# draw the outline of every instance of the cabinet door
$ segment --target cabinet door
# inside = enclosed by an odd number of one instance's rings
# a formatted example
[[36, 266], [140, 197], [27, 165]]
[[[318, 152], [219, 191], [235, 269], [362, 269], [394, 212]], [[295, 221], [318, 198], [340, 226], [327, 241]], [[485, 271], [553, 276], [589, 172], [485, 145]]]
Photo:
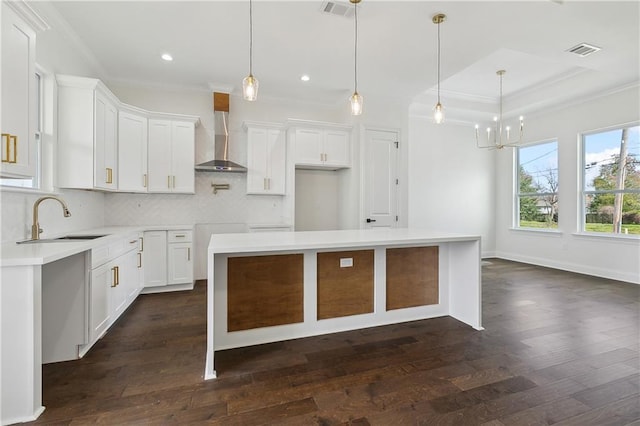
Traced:
[[100, 92], [96, 90], [95, 95], [94, 149], [94, 184], [95, 188], [117, 190], [117, 110], [113, 104]]
[[267, 166], [269, 153], [269, 145], [268, 130], [263, 128], [249, 128], [247, 134], [247, 194], [263, 194], [268, 192], [267, 180], [268, 176]]
[[144, 243], [143, 260], [145, 267], [145, 271], [144, 276], [145, 280], [144, 287], [154, 287], [167, 285], [167, 231], [148, 231], [144, 233]]
[[120, 112], [118, 119], [119, 126], [118, 137], [118, 189], [121, 191], [142, 192], [146, 192], [147, 188], [147, 118], [126, 112]]
[[114, 309], [114, 319], [119, 317], [122, 313], [137, 296], [139, 292], [139, 279], [137, 263], [137, 251], [133, 250], [121, 256], [117, 263], [119, 276], [117, 287], [112, 290], [112, 306]]
[[268, 174], [268, 193], [276, 195], [285, 195], [286, 156], [286, 143], [283, 131], [272, 129], [268, 131], [268, 147], [269, 151], [267, 156], [268, 160], [267, 164]]
[[172, 284], [193, 283], [193, 278], [192, 243], [173, 243], [168, 245], [168, 284]]
[[90, 311], [89, 315], [90, 319], [90, 341], [94, 341], [100, 337], [107, 329], [111, 323], [110, 308], [110, 293], [111, 287], [114, 283], [114, 276], [111, 263], [107, 263], [92, 270], [90, 280]]
[[148, 122], [148, 192], [171, 192], [171, 187], [171, 121], [151, 119]]
[[324, 136], [324, 142], [325, 164], [327, 166], [349, 166], [350, 154], [349, 133], [341, 130], [326, 130]]
[[295, 164], [308, 165], [322, 165], [323, 161], [322, 139], [323, 137], [321, 130], [313, 129], [295, 129]]
[[171, 188], [172, 192], [183, 193], [194, 193], [194, 174], [195, 158], [194, 160], [195, 140], [195, 124], [187, 122], [172, 122], [172, 141], [171, 150], [172, 162], [171, 166], [172, 170], [172, 177]]
[[0, 175], [8, 177], [23, 177], [27, 178], [35, 176], [36, 168], [36, 152], [35, 133], [37, 126], [37, 91], [35, 75], [35, 32], [12, 10], [2, 1], [2, 16], [0, 60], [1, 67], [0, 71], [2, 92], [1, 107], [1, 128], [2, 138], [0, 147], [2, 161], [0, 167]]

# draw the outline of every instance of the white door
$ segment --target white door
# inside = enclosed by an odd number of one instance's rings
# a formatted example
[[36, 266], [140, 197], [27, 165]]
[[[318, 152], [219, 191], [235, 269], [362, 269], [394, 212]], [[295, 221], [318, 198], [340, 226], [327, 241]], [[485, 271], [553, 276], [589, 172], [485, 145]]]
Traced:
[[148, 122], [148, 192], [171, 192], [171, 121], [150, 119]]
[[397, 173], [398, 147], [399, 134], [395, 131], [365, 130], [364, 165], [364, 215], [363, 222], [365, 228], [380, 227], [396, 227], [398, 222], [397, 209], [398, 177]]
[[195, 162], [194, 153], [195, 127], [194, 123], [184, 122], [172, 122], [172, 137], [171, 153], [172, 159], [172, 192], [183, 193], [195, 193], [195, 182], [194, 170]]
[[274, 194], [285, 195], [286, 179], [286, 143], [283, 132], [279, 130], [272, 129], [268, 131], [268, 151], [269, 149], [267, 168], [269, 193]]
[[247, 193], [252, 194], [263, 194], [267, 192], [267, 180], [268, 175], [267, 168], [269, 143], [268, 138], [268, 130], [263, 128], [248, 128], [247, 151]]
[[90, 282], [90, 340], [94, 341], [104, 333], [110, 324], [110, 292], [114, 281], [114, 277], [112, 273], [113, 264], [107, 263], [91, 271]]
[[145, 271], [144, 274], [144, 286], [147, 287], [167, 286], [167, 231], [148, 231], [144, 233], [144, 244], [143, 259]]
[[146, 192], [147, 182], [147, 118], [126, 112], [120, 112], [118, 120], [119, 121], [118, 150], [118, 187], [120, 191]]
[[168, 245], [168, 284], [176, 284], [191, 283], [193, 280], [193, 263], [191, 249], [192, 243], [172, 243]]

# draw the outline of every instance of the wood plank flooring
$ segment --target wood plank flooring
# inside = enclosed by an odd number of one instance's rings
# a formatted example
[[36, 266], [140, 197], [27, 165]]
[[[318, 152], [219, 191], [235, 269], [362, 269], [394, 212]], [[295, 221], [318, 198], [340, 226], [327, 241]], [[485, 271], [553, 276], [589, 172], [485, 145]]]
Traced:
[[483, 268], [484, 331], [478, 331], [447, 317], [217, 352], [216, 357], [219, 380], [203, 381], [206, 335], [206, 284], [200, 281], [193, 292], [141, 296], [83, 360], [43, 366], [45, 411], [36, 424], [102, 424], [341, 425], [617, 425], [640, 425], [640, 383], [639, 338], [640, 286], [495, 259]]

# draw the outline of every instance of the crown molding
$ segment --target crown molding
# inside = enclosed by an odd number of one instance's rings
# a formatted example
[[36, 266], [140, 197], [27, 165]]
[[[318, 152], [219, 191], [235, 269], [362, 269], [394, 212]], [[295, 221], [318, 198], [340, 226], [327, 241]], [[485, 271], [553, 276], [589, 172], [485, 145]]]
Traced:
[[51, 28], [47, 22], [28, 4], [23, 0], [2, 0], [8, 6], [30, 25], [36, 32], [41, 32], [47, 30]]

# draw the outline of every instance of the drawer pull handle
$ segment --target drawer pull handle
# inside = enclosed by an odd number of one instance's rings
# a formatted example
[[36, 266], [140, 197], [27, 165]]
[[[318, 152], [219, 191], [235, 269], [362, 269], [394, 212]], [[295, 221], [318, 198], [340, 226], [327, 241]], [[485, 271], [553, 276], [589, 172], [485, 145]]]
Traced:
[[129, 244], [133, 244], [137, 242], [137, 240], [135, 239], [130, 241], [129, 240]]
[[140, 242], [140, 250], [141, 252], [144, 251], [144, 238], [142, 237], [139, 238]]
[[178, 234], [174, 236], [177, 238], [184, 238], [187, 236], [184, 234]]

